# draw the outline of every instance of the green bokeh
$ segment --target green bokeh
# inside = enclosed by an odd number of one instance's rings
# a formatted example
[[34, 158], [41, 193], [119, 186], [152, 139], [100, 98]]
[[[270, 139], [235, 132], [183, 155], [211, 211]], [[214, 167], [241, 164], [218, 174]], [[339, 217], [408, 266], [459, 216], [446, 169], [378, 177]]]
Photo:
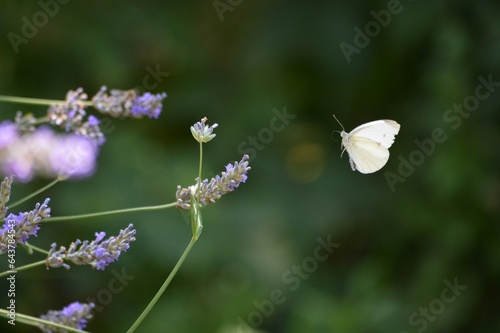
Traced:
[[[7, 34], [22, 34], [23, 16], [30, 20], [42, 10], [38, 2], [3, 1], [0, 17], [0, 94], [62, 100], [67, 91], [81, 86], [91, 95], [102, 85], [120, 89], [138, 88], [168, 94], [160, 120], [112, 120], [113, 127], [101, 152], [98, 169], [91, 179], [65, 182], [48, 191], [54, 216], [68, 215], [173, 202], [177, 185], [190, 186], [198, 174], [198, 147], [188, 128], [203, 117], [219, 124], [216, 138], [204, 146], [204, 177], [221, 173], [227, 163], [242, 159], [251, 136], [264, 138], [252, 158], [248, 181], [236, 191], [203, 210], [204, 229], [201, 238], [162, 298], [137, 332], [250, 332], [239, 328], [240, 320], [263, 320], [258, 332], [499, 332], [500, 253], [499, 248], [500, 196], [499, 91], [494, 91], [454, 129], [445, 119], [446, 111], [475, 93], [479, 76], [500, 82], [500, 5], [494, 1], [401, 1], [399, 13], [347, 62], [339, 46], [342, 42], [354, 44], [356, 26], [363, 30], [377, 12], [388, 9], [388, 1], [234, 1], [221, 20], [211, 0], [187, 2], [149, 1], [134, 2], [104, 1], [67, 2], [15, 53]], [[125, 332], [160, 287], [191, 238], [189, 225], [180, 211], [171, 210], [43, 225], [33, 244], [47, 249], [53, 241], [62, 245], [78, 239], [92, 239], [97, 230], [113, 235], [133, 222], [137, 230], [137, 240], [122, 257], [103, 272], [73, 265], [71, 270], [38, 268], [17, 274], [17, 311], [35, 316], [104, 293], [114, 273], [124, 270], [134, 278], [105, 305], [86, 329], [92, 332]], [[374, 119], [394, 119], [402, 125], [386, 167], [369, 176], [351, 171], [347, 156], [340, 157], [339, 124], [331, 117], [334, 112], [347, 130]], [[416, 141], [429, 140], [437, 127], [443, 130], [447, 141], [440, 143], [391, 191], [385, 172], [398, 174], [401, 161], [419, 155]], [[287, 272], [295, 266], [310, 263], [320, 237], [341, 244], [326, 260], [316, 264], [306, 278], [290, 281]], [[468, 286], [449, 304], [440, 303], [445, 281]], [[42, 114], [45, 108], [1, 103], [2, 119], [12, 118], [17, 109]], [[284, 109], [295, 118], [267, 138], [275, 113]], [[13, 201], [49, 182], [39, 179], [29, 184], [14, 184]], [[145, 79], [156, 66], [169, 74], [151, 89], [144, 86]], [[0, 332], [37, 332], [31, 327], [19, 324], [14, 328], [1, 321]], [[282, 290], [284, 301], [270, 308], [269, 301], [274, 290]], [[35, 260], [20, 250], [17, 257], [18, 266]], [[431, 321], [419, 314], [420, 308], [432, 306]], [[7, 306], [4, 280], [0, 294], [1, 308]]]

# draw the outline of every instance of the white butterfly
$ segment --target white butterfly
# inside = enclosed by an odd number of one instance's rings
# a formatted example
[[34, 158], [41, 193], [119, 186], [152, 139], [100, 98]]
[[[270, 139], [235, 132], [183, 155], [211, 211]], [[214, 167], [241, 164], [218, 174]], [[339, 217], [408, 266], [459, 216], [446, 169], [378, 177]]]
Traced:
[[394, 140], [400, 129], [400, 125], [395, 120], [378, 120], [366, 123], [355, 128], [349, 133], [345, 132], [344, 128], [334, 115], [335, 119], [339, 122], [343, 130], [340, 134], [342, 138], [343, 149], [341, 155], [347, 150], [350, 160], [350, 164], [353, 171], [357, 170], [364, 174], [374, 173], [379, 170], [387, 163], [390, 154], [388, 148], [392, 146]]

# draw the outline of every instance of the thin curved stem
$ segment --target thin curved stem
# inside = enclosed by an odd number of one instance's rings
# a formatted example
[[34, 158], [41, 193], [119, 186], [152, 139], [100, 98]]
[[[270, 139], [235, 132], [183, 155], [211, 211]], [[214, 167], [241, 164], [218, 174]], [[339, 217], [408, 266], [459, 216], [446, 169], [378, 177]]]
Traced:
[[45, 255], [48, 255], [49, 252], [41, 248], [35, 246], [26, 242], [25, 246], [30, 248], [35, 251], [36, 251]]
[[[45, 105], [62, 104], [66, 103], [66, 101], [64, 100], [52, 100], [48, 99], [30, 98], [24, 97], [10, 96], [0, 95], [0, 102], [7, 102], [24, 104]], [[84, 105], [91, 106], [93, 102], [89, 101], [83, 101]]]
[[18, 272], [22, 270], [24, 270], [38, 266], [44, 265], [46, 262], [45, 260], [41, 260], [41, 261], [36, 262], [26, 265], [18, 267], [14, 270], [5, 271], [0, 273], [0, 277], [5, 276], [9, 274], [13, 274]]
[[65, 178], [61, 177], [59, 177], [55, 179], [55, 180], [43, 187], [29, 195], [19, 200], [12, 204], [8, 205], [10, 209], [22, 203], [39, 194], [45, 191], [59, 182], [65, 180]]
[[0, 101], [7, 102], [25, 104], [45, 105], [60, 104], [64, 103], [66, 101], [60, 100], [54, 100], [44, 99], [32, 98], [13, 96], [8, 96], [0, 95]]
[[[202, 228], [201, 221], [201, 216], [198, 207], [196, 195], [191, 197], [191, 207], [193, 234], [190, 242], [171, 272], [163, 284], [148, 305], [127, 332], [128, 333], [133, 333], [139, 326], [152, 309], [163, 294], [182, 265], [199, 237]], [[201, 184], [202, 158], [202, 142], [200, 142], [200, 159], [198, 181], [198, 195]], [[199, 221], [199, 225], [195, 223]]]
[[200, 140], [200, 150], [199, 163], [199, 167], [198, 184], [198, 191], [200, 190], [201, 182], [202, 166], [203, 148], [203, 144]]
[[165, 209], [175, 207], [177, 203], [173, 202], [174, 203], [164, 204], [166, 205], [149, 206], [132, 208], [116, 210], [94, 213], [67, 216], [51, 217], [42, 221], [41, 223], [52, 222], [56, 222], [70, 220], [74, 220], [94, 217], [98, 217], [118, 214], [122, 214], [136, 212], [140, 212]]
[[190, 251], [196, 242], [196, 239], [193, 237], [187, 247], [184, 251], [182, 255], [165, 281], [148, 305], [134, 323], [129, 329], [126, 333], [131, 333], [135, 331], [152, 309], [163, 294], [170, 283], [176, 274], [177, 272], [184, 262]]

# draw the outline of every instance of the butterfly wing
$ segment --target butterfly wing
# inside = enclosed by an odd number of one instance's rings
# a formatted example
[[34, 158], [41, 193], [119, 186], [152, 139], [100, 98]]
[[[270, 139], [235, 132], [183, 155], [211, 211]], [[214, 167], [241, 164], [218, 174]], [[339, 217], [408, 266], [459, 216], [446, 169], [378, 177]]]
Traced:
[[367, 138], [354, 136], [356, 137], [350, 137], [349, 143], [344, 146], [349, 154], [352, 171], [357, 170], [363, 174], [367, 174], [375, 172], [381, 169], [387, 162], [389, 158], [389, 150], [381, 144]]
[[400, 126], [396, 121], [390, 120], [379, 120], [366, 123], [357, 127], [348, 134], [351, 141], [353, 137], [361, 137], [372, 140], [380, 144], [386, 148], [391, 147], [394, 141], [395, 137], [399, 132]]

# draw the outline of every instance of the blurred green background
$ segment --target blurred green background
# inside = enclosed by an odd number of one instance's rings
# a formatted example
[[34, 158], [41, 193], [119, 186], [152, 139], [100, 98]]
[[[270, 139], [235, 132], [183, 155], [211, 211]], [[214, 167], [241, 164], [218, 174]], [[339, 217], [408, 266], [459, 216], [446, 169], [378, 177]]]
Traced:
[[[53, 217], [173, 202], [177, 185], [193, 185], [198, 165], [198, 147], [188, 128], [203, 117], [219, 124], [216, 138], [204, 146], [204, 175], [208, 178], [224, 170], [224, 165], [241, 158], [251, 137], [262, 137], [252, 157], [248, 181], [236, 191], [203, 210], [204, 232], [165, 294], [136, 332], [251, 332], [250, 325], [258, 332], [499, 332], [500, 253], [499, 248], [500, 194], [499, 93], [497, 86], [455, 130], [445, 119], [446, 111], [474, 94], [482, 77], [500, 81], [500, 5], [495, 1], [401, 1], [398, 7], [394, 1], [203, 1], [183, 2], [155, 1], [72, 1], [61, 5], [30, 39], [14, 48], [8, 38], [10, 31], [21, 36], [24, 16], [30, 21], [43, 8], [38, 2], [3, 1], [0, 16], [0, 94], [62, 100], [68, 90], [83, 87], [90, 96], [103, 85], [120, 89], [136, 88], [168, 94], [160, 120], [114, 120], [100, 155], [98, 169], [91, 179], [64, 182], [22, 207], [27, 210], [49, 195]], [[125, 332], [153, 297], [188, 244], [191, 232], [185, 214], [172, 210], [45, 224], [32, 244], [47, 248], [54, 242], [64, 246], [77, 239], [93, 239], [96, 230], [115, 235], [132, 222], [137, 229], [137, 240], [121, 258], [103, 271], [72, 265], [71, 270], [37, 268], [17, 274], [17, 312], [35, 316], [99, 296], [95, 318], [86, 329], [91, 332]], [[348, 132], [359, 124], [378, 119], [393, 119], [402, 124], [387, 166], [370, 176], [351, 171], [346, 154], [340, 159], [340, 128], [331, 114], [335, 113]], [[419, 155], [416, 140], [429, 140], [434, 129], [442, 128], [448, 140], [435, 145], [434, 151], [391, 189], [387, 181], [387, 171], [397, 176], [401, 161]], [[1, 103], [2, 119], [12, 119], [17, 109], [43, 115], [46, 108]], [[322, 262], [311, 260], [320, 238], [340, 245]], [[38, 179], [28, 184], [14, 184], [13, 201], [35, 190], [50, 180]], [[295, 118], [268, 137], [275, 112], [285, 110]], [[109, 282], [122, 271], [131, 277], [119, 292], [109, 293]], [[369, 23], [389, 9], [397, 11], [379, 31]], [[20, 324], [13, 327], [1, 320], [0, 332], [37, 332], [35, 328]], [[368, 43], [346, 58], [339, 44]], [[43, 259], [18, 250], [18, 266]], [[6, 308], [6, 280], [1, 281], [1, 308]], [[156, 67], [163, 73], [156, 82], [146, 78]], [[283, 291], [279, 304], [269, 305], [276, 289]], [[369, 43], [356, 35], [370, 27]], [[466, 287], [452, 292], [444, 289], [455, 282]], [[290, 271], [303, 264], [308, 274]]]

